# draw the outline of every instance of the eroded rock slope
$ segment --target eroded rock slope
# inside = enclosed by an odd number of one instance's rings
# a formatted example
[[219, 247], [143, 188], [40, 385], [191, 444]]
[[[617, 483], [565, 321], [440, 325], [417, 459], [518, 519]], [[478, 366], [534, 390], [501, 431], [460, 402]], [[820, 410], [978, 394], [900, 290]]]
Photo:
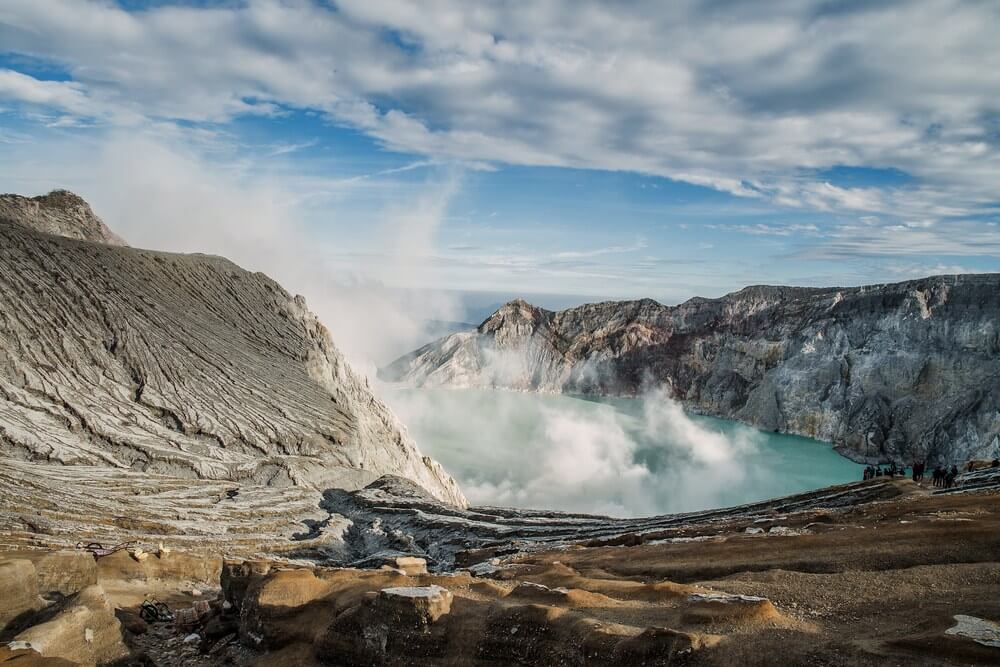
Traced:
[[835, 443], [843, 453], [858, 460], [879, 460], [956, 462], [1000, 454], [1000, 274], [938, 276], [900, 283], [851, 288], [750, 287], [718, 299], [696, 298], [672, 308], [650, 300], [590, 304], [555, 313], [518, 300], [505, 305], [473, 331], [450, 335], [401, 358], [382, 371], [386, 379], [422, 386], [463, 386], [605, 395], [635, 395], [652, 385], [664, 385], [689, 409], [745, 422], [766, 429], [800, 434]]
[[455, 482], [433, 460], [422, 456], [390, 411], [370, 391], [366, 382], [351, 371], [324, 328], [303, 302], [263, 274], [247, 272], [225, 258], [161, 253], [108, 244], [115, 240], [80, 199], [65, 192], [31, 200], [5, 195], [0, 203], [0, 456], [34, 463], [124, 469], [176, 479], [229, 480], [251, 485], [358, 488], [387, 473], [409, 478], [440, 500], [461, 505], [465, 502]]

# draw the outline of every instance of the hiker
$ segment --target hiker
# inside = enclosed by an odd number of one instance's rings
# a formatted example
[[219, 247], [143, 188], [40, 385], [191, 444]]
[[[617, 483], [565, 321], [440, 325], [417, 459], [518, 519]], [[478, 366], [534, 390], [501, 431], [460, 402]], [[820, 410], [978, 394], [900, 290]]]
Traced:
[[942, 471], [940, 466], [936, 466], [932, 472], [932, 481], [934, 487], [940, 487], [942, 478]]
[[956, 465], [953, 465], [948, 473], [947, 478], [947, 488], [952, 488], [958, 475], [958, 469]]

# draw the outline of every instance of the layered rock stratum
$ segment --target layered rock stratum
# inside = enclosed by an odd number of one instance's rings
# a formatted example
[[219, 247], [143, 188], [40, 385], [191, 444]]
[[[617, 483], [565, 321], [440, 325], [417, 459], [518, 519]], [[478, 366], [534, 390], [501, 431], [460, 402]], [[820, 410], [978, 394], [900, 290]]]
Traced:
[[843, 454], [860, 461], [953, 462], [1000, 455], [1000, 274], [940, 276], [898, 283], [846, 288], [749, 287], [718, 299], [695, 298], [672, 308], [650, 300], [594, 303], [554, 313], [519, 300], [507, 303], [472, 332], [462, 332], [440, 339], [394, 362], [381, 371], [384, 378], [420, 386], [491, 387], [519, 390], [633, 397], [651, 386], [664, 386], [674, 398], [693, 411], [737, 420], [765, 429], [799, 434], [834, 443]]
[[324, 488], [360, 489], [386, 473], [408, 478], [445, 504], [466, 504], [454, 480], [432, 459], [422, 456], [395, 416], [373, 395], [366, 381], [351, 370], [326, 330], [304, 302], [261, 273], [252, 273], [221, 257], [156, 252], [125, 247], [75, 194], [57, 192], [33, 199], [10, 195], [0, 196], [0, 496], [5, 498], [0, 523], [12, 530], [66, 533], [89, 522], [91, 531], [122, 524], [149, 525], [171, 534], [213, 534], [228, 523], [251, 535], [255, 517], [275, 516], [271, 538], [280, 539], [306, 530], [302, 522], [329, 520], [318, 506]]

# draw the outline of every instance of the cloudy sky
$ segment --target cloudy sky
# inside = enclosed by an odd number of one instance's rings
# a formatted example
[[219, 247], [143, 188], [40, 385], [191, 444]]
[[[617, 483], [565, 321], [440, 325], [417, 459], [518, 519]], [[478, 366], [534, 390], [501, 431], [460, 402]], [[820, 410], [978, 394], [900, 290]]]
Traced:
[[716, 296], [752, 283], [849, 284], [898, 280], [934, 273], [1000, 270], [1000, 8], [996, 2], [771, 0], [766, 3], [554, 0], [504, 2], [361, 0], [3, 0], [0, 4], [0, 190], [37, 194], [59, 185], [79, 192], [134, 245], [223, 254], [294, 283], [308, 272], [342, 284], [618, 297], [649, 296], [673, 303], [693, 295]]

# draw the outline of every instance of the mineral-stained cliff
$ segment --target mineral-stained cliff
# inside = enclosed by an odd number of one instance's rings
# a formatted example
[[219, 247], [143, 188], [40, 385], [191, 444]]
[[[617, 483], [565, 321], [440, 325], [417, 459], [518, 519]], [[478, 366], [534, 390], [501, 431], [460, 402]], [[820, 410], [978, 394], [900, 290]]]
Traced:
[[557, 313], [517, 300], [505, 305], [473, 331], [449, 335], [394, 362], [381, 372], [386, 379], [426, 386], [472, 386], [602, 395], [635, 395], [652, 385], [663, 385], [690, 410], [739, 420], [765, 429], [802, 434], [835, 443], [843, 453], [858, 460], [955, 461], [1000, 455], [1000, 274], [933, 277], [900, 283], [848, 288], [749, 287], [718, 299], [695, 298], [672, 308], [650, 300], [589, 304]]
[[[178, 479], [228, 480], [258, 487], [292, 485], [311, 489], [360, 488], [386, 473], [407, 477], [444, 502], [465, 505], [459, 488], [437, 463], [421, 455], [394, 416], [347, 365], [322, 324], [306, 308], [303, 297], [293, 297], [264, 274], [248, 272], [221, 257], [161, 253], [124, 247], [74, 194], [59, 192], [31, 200], [11, 195], [0, 196], [0, 457], [42, 466], [61, 465], [87, 470], [110, 468]], [[142, 481], [132, 481], [141, 496]]]

